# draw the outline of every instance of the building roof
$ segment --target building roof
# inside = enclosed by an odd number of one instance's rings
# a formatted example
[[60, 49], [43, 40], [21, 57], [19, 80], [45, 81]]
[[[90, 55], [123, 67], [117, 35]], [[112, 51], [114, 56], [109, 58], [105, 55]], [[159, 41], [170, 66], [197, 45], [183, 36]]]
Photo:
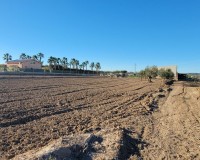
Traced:
[[16, 60], [12, 60], [7, 62], [8, 63], [18, 63], [28, 61], [35, 61], [40, 63], [40, 62], [34, 59], [20, 59]]

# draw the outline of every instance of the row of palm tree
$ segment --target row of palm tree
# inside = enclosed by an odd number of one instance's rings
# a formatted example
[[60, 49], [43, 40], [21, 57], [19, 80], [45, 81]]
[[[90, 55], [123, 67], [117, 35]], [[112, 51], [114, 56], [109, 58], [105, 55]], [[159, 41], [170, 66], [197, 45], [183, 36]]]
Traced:
[[[22, 59], [35, 59], [40, 61], [41, 62], [42, 62], [42, 58], [44, 58], [44, 54], [43, 53], [39, 53], [36, 55], [31, 56], [27, 55], [24, 53], [22, 53], [19, 58]], [[8, 53], [5, 53], [3, 56], [3, 60], [5, 60], [7, 62], [11, 60], [12, 60], [12, 56]]]
[[[101, 66], [99, 62], [96, 63], [96, 64], [93, 62], [90, 63], [90, 66], [89, 63], [89, 61], [85, 61], [81, 63], [77, 59], [73, 58], [68, 62], [68, 59], [66, 57], [60, 58], [55, 57], [51, 56], [48, 60], [49, 66], [53, 66], [54, 68], [55, 69], [61, 65], [63, 69], [67, 69], [69, 67], [71, 69], [75, 69], [88, 70], [88, 64], [93, 72], [94, 68], [98, 71], [101, 69]], [[39, 53], [36, 55], [30, 56], [24, 53], [21, 53], [20, 57], [18, 58], [23, 59], [34, 59], [39, 61], [42, 62], [42, 58], [44, 58], [44, 54], [43, 53]], [[5, 53], [3, 57], [3, 59], [7, 62], [11, 60], [12, 60], [12, 56], [8, 53]]]
[[44, 54], [43, 53], [39, 53], [36, 55], [31, 56], [24, 53], [21, 53], [20, 58], [21, 59], [34, 59], [39, 61], [42, 62], [42, 58], [44, 58]]
[[[69, 67], [71, 69], [75, 69], [88, 70], [89, 61], [85, 61], [81, 63], [77, 59], [73, 58], [68, 62], [68, 59], [65, 57], [61, 58], [63, 59], [59, 58], [50, 56], [48, 60], [49, 66], [53, 66], [55, 70], [58, 67], [56, 66], [60, 66], [60, 65], [65, 69], [67, 69]], [[95, 64], [94, 62], [91, 62], [90, 65], [91, 70], [93, 71], [95, 67], [96, 71], [99, 71], [101, 68], [101, 66], [99, 62]]]

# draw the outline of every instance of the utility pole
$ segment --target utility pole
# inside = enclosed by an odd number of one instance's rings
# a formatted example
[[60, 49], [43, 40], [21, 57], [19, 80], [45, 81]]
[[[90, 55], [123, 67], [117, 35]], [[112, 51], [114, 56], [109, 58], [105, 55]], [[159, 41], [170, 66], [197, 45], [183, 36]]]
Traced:
[[136, 74], [136, 69], [137, 65], [135, 63], [135, 76]]

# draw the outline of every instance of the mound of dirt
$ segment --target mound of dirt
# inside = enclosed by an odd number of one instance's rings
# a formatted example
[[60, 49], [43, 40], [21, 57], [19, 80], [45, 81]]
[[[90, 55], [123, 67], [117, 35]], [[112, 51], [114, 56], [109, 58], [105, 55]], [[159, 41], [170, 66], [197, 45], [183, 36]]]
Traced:
[[107, 130], [102, 130], [98, 132], [94, 135], [95, 134], [84, 134], [65, 136], [57, 140], [53, 141], [44, 147], [29, 151], [23, 154], [17, 156], [12, 159], [15, 160], [44, 160], [48, 159], [61, 160], [68, 159], [72, 160], [81, 159], [87, 160], [96, 159], [126, 159], [131, 157], [131, 155], [135, 155], [136, 160], [140, 155], [139, 152], [138, 143], [140, 141], [131, 137], [128, 130], [124, 129], [105, 129]]

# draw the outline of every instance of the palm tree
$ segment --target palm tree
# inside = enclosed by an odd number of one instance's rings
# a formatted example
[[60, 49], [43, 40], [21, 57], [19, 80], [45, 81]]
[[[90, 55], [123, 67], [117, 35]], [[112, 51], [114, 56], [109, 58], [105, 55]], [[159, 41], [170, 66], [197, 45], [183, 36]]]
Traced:
[[37, 56], [37, 58], [38, 56], [40, 63], [43, 57], [44, 59], [44, 54], [42, 53], [38, 53]]
[[86, 64], [85, 62], [84, 62], [81, 64], [84, 71]]
[[101, 66], [99, 62], [97, 62], [95, 66], [97, 73], [101, 68]]
[[53, 57], [54, 70], [55, 69], [56, 70], [58, 62], [58, 59], [55, 57]]
[[[37, 55], [33, 55], [32, 58], [32, 59], [37, 60], [38, 60], [38, 59]], [[27, 57], [26, 56], [26, 58], [27, 58]]]
[[68, 58], [64, 57], [63, 58], [61, 61], [62, 67], [67, 69], [68, 64], [67, 59]]
[[71, 69], [72, 64], [70, 60], [69, 65], [71, 71]]
[[56, 68], [57, 62], [57, 58], [55, 57], [50, 56], [50, 58], [48, 60], [49, 66], [52, 66], [53, 64], [55, 70]]
[[86, 71], [87, 69], [87, 67], [89, 63], [89, 61], [85, 61]]
[[49, 64], [49, 68], [51, 71], [53, 62], [53, 57], [52, 56], [50, 57], [49, 58], [47, 61]]
[[72, 58], [70, 62], [70, 65], [74, 66], [73, 67], [73, 69], [75, 69], [76, 63], [76, 59], [74, 58]]
[[95, 63], [93, 61], [90, 65], [91, 70], [93, 71], [94, 66], [95, 68]]
[[79, 68], [84, 70], [83, 62], [80, 66], [79, 64]]
[[62, 62], [60, 58], [56, 58], [57, 60], [58, 69], [60, 70], [60, 64], [62, 64]]
[[75, 60], [76, 69], [78, 69], [79, 63], [79, 61], [77, 60]]
[[32, 56], [26, 55], [26, 59], [31, 59], [31, 57]]
[[53, 57], [51, 57], [53, 56], [49, 57], [48, 61], [46, 61], [50, 64], [48, 65], [52, 65], [53, 61]]
[[25, 53], [21, 53], [20, 58], [21, 59], [26, 59], [27, 58]]
[[7, 63], [9, 60], [12, 60], [12, 56], [8, 53], [5, 53], [3, 57], [3, 61], [4, 59]]
[[61, 59], [59, 58], [57, 58], [57, 64], [60, 65], [61, 61]]

